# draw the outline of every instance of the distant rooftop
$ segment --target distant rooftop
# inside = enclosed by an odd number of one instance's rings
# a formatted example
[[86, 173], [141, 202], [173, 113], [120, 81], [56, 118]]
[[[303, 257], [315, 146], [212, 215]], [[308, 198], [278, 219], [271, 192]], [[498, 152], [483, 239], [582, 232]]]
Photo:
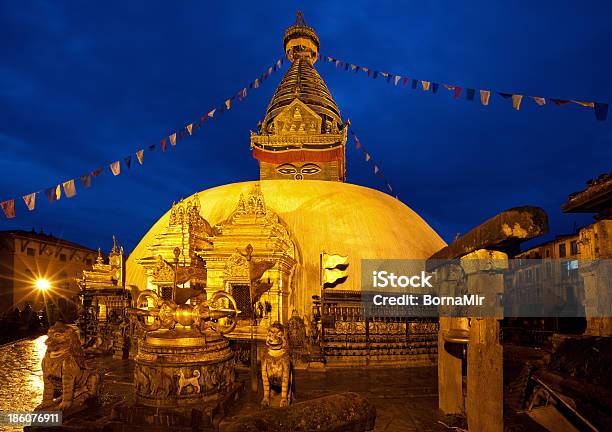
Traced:
[[563, 212], [570, 213], [597, 213], [596, 219], [608, 219], [612, 217], [612, 171], [587, 181], [587, 187], [583, 190], [570, 194], [566, 203], [561, 206]]
[[40, 241], [67, 246], [79, 249], [97, 253], [97, 250], [92, 249], [83, 245], [56, 237], [51, 234], [47, 234], [42, 231], [38, 232], [37, 233], [34, 229], [30, 231], [22, 230], [10, 230], [0, 231], [0, 237], [5, 236], [11, 236], [30, 239]]

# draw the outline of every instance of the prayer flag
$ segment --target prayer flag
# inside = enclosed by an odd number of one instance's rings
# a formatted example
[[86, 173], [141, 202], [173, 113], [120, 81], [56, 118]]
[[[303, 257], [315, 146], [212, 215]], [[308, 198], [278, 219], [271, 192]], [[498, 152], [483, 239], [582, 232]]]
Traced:
[[61, 197], [61, 191], [60, 184], [56, 186], [51, 188], [49, 188], [45, 190], [45, 194], [50, 203], [59, 200]]
[[430, 82], [426, 81], [421, 81], [422, 86], [424, 91], [428, 91], [430, 87]]
[[377, 165], [374, 165], [374, 172], [376, 175], [379, 171], [379, 169]]
[[373, 75], [373, 79], [376, 79], [378, 75], [379, 72], [378, 71], [374, 71]]
[[387, 180], [386, 184], [390, 192], [393, 192], [393, 190], [391, 185]]
[[277, 65], [280, 70], [282, 63], [280, 59], [277, 61]]
[[181, 140], [183, 139], [185, 135], [184, 134], [184, 130], [182, 129], [180, 129], [178, 133], [178, 139]]
[[361, 143], [357, 136], [355, 136], [356, 145], [356, 149], [360, 149], [361, 147]]
[[268, 76], [272, 74], [273, 68], [271, 67], [269, 67], [268, 72]]
[[607, 117], [608, 109], [608, 104], [606, 103], [600, 103], [596, 102], [595, 104], [594, 102], [594, 109], [595, 111], [596, 119], [600, 121], [605, 121]]
[[120, 161], [116, 161], [112, 163], [109, 166], [114, 176], [116, 176], [120, 174]]
[[439, 83], [432, 83], [432, 90], [435, 95], [438, 91], [439, 87]]
[[401, 80], [401, 76], [397, 75], [396, 75], [394, 79], [394, 85], [397, 86], [399, 81]]
[[167, 151], [166, 150], [167, 144], [166, 138], [164, 138], [160, 141], [160, 145], [163, 152]]
[[193, 123], [191, 123], [186, 126], [186, 130], [188, 131], [189, 135], [192, 135], [193, 127]]
[[387, 83], [389, 84], [392, 77], [392, 76], [388, 74], [386, 78], [387, 78]]
[[227, 110], [229, 110], [231, 105], [231, 103], [230, 99], [229, 99], [225, 101], [225, 105]]
[[63, 187], [65, 196], [68, 198], [70, 198], [76, 195], [76, 190], [75, 186], [74, 179], [72, 179], [68, 181], [63, 183]]
[[573, 100], [570, 102], [572, 102], [579, 105], [586, 107], [594, 108], [594, 103], [592, 102], [585, 102]]
[[177, 135], [178, 134], [174, 133], [170, 135], [169, 138], [171, 146], [175, 146], [176, 144], [177, 139]]
[[259, 79], [256, 79], [254, 82], [254, 87], [256, 90], [259, 86]]
[[409, 81], [409, 77], [404, 77], [402, 83], [402, 84], [404, 87], [407, 86], [407, 85]]
[[34, 210], [35, 206], [37, 192], [34, 192], [29, 194], [22, 197], [27, 207], [30, 211]]
[[455, 99], [459, 99], [462, 91], [462, 87], [458, 86], [455, 86], [454, 89], [454, 97]]
[[142, 165], [143, 163], [144, 154], [144, 150], [140, 149], [136, 154], [139, 164]]
[[469, 101], [473, 101], [475, 96], [475, 89], [471, 88], [468, 88], [466, 91], [466, 99]]
[[487, 90], [480, 90], [480, 100], [482, 105], [487, 106], [489, 103], [490, 98], [490, 94], [491, 92]]
[[564, 105], [569, 103], [569, 101], [567, 100], [557, 99], [549, 98], [553, 103], [559, 106]]
[[14, 199], [11, 199], [0, 203], [0, 205], [6, 217], [10, 219], [15, 217]]
[[417, 87], [417, 83], [419, 82], [415, 79], [412, 79], [411, 82], [411, 87], [412, 89], [416, 89]]
[[455, 86], [447, 84], [443, 84], [446, 89], [450, 91], [454, 90], [455, 88]]
[[338, 68], [340, 66], [341, 62], [340, 60], [336, 60], [335, 63], [336, 68]]
[[207, 117], [213, 118], [214, 114], [215, 114], [216, 108], [214, 108], [210, 111], [209, 111], [207, 115], [209, 116]]
[[124, 160], [126, 165], [129, 170], [131, 166], [131, 155], [124, 158]]
[[82, 175], [84, 176], [80, 176], [80, 180], [81, 184], [84, 188], [89, 188], [91, 185], [91, 175]]
[[368, 161], [372, 158], [371, 157], [370, 154], [366, 152], [365, 155], [366, 156], [365, 160]]
[[519, 110], [520, 108], [520, 106], [523, 96], [518, 94], [513, 94], [512, 97], [512, 104], [514, 109]]
[[94, 177], [96, 177], [100, 175], [103, 171], [103, 167], [101, 167], [91, 172], [91, 176]]
[[344, 64], [345, 71], [348, 71], [349, 64], [347, 63]]
[[545, 105], [546, 101], [545, 102], [545, 98], [541, 97], [532, 97], [536, 104], [540, 106]]
[[156, 146], [157, 145], [153, 144], [148, 146], [149, 151], [154, 151]]

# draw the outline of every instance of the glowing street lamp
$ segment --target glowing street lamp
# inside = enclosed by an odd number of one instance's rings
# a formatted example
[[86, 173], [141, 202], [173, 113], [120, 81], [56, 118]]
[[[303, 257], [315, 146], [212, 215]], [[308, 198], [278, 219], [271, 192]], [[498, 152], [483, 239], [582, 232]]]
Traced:
[[50, 281], [44, 278], [40, 278], [35, 281], [35, 286], [38, 290], [43, 292], [49, 290], [51, 286]]

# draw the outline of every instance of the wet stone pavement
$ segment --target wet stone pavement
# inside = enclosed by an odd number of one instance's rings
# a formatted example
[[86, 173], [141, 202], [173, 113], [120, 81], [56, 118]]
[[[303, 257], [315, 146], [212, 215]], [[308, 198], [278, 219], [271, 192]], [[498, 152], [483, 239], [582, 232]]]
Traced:
[[[353, 369], [318, 371], [296, 371], [296, 402], [345, 391], [357, 392], [368, 398], [377, 408], [376, 431], [401, 432], [417, 431], [422, 432], [448, 430], [438, 423], [436, 376], [436, 367], [369, 370]], [[0, 346], [0, 411], [31, 411], [41, 400], [43, 387], [40, 364], [46, 349], [45, 336], [35, 339], [23, 340]], [[101, 390], [102, 409], [91, 414], [93, 422], [111, 413], [110, 409], [115, 403], [131, 399], [133, 390], [131, 379], [133, 367], [133, 362], [113, 360], [108, 357], [94, 360], [92, 366], [100, 367], [103, 378], [103, 386]], [[260, 396], [245, 390], [239, 403], [230, 410], [230, 416], [258, 412]], [[249, 388], [248, 372], [242, 370], [238, 377], [246, 382], [245, 389]], [[12, 430], [5, 427], [1, 430]]]

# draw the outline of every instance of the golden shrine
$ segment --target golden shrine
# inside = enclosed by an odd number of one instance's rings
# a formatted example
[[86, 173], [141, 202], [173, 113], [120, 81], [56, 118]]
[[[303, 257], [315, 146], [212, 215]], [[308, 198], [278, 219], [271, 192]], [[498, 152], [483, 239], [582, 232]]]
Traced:
[[[314, 67], [318, 56], [319, 38], [298, 13], [298, 21], [285, 32], [284, 48], [291, 65], [280, 82], [257, 132], [250, 132], [250, 149], [260, 168], [260, 181], [229, 184], [202, 191], [177, 203], [150, 228], [127, 260], [126, 283], [133, 291], [152, 290], [167, 299], [175, 277], [178, 297], [183, 289], [210, 299], [218, 290], [233, 295], [240, 311], [236, 329], [225, 337], [235, 340], [264, 340], [269, 326], [276, 321], [291, 328], [292, 323], [305, 327], [309, 342], [322, 346], [326, 361], [344, 364], [364, 364], [383, 359], [409, 364], [435, 361], [435, 330], [432, 323], [422, 324], [399, 320], [368, 323], [360, 307], [361, 259], [425, 259], [446, 245], [436, 232], [417, 214], [397, 199], [373, 189], [345, 183], [345, 150], [348, 127], [324, 82]], [[325, 253], [347, 257], [343, 275], [331, 288], [321, 288], [321, 256]], [[180, 252], [175, 261], [172, 254], [176, 247]], [[380, 342], [366, 340], [378, 334]], [[177, 272], [169, 271], [174, 261]]]

